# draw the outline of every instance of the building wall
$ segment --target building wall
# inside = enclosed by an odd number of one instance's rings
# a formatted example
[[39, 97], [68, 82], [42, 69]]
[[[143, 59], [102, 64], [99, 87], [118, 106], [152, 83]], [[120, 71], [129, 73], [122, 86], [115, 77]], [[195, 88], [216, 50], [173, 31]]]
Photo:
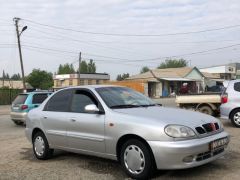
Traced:
[[[54, 88], [59, 88], [73, 86], [78, 86], [78, 79], [54, 79]], [[80, 85], [90, 85], [101, 84], [105, 84], [110, 80], [92, 79], [81, 79], [80, 81]]]

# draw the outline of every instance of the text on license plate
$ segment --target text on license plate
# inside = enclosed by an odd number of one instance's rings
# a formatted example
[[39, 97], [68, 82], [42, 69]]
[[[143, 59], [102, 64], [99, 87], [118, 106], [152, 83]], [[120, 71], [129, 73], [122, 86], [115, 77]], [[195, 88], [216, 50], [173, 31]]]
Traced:
[[224, 137], [226, 138], [222, 138], [214, 141], [210, 143], [210, 150], [214, 150], [227, 144], [228, 144], [229, 140], [228, 137]]

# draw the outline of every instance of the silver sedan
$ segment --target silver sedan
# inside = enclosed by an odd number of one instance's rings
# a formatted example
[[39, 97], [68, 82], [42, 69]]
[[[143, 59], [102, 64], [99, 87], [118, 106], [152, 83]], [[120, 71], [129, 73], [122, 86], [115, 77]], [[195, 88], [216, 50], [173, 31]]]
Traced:
[[80, 86], [78, 87], [68, 88], [57, 91], [46, 100], [37, 108], [31, 111], [28, 115], [26, 123], [26, 135], [33, 145], [33, 150], [37, 159], [47, 159], [52, 156], [54, 149], [60, 149], [73, 152], [102, 157], [119, 161], [127, 174], [132, 178], [141, 179], [146, 179], [150, 177], [155, 169], [179, 169], [195, 167], [212, 161], [224, 155], [227, 146], [229, 141], [229, 135], [224, 130], [221, 122], [217, 119], [207, 115], [195, 112], [171, 108], [162, 107], [143, 95], [129, 88], [116, 86]]

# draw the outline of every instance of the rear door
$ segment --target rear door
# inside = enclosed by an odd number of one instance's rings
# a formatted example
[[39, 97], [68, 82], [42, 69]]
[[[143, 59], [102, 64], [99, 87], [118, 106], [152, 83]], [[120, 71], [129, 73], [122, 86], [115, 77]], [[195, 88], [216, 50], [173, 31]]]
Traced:
[[37, 94], [33, 94], [32, 97], [31, 104], [29, 104], [29, 110], [30, 110], [37, 107], [48, 97], [48, 93], [35, 93]]
[[69, 120], [67, 115], [69, 112], [69, 105], [71, 101], [72, 94], [72, 90], [70, 89], [66, 89], [68, 90], [62, 90], [58, 92], [50, 98], [44, 108], [44, 109], [41, 114], [42, 123], [44, 127], [47, 138], [49, 140], [50, 144], [56, 147], [65, 147], [67, 146], [66, 135], [67, 131], [66, 130], [69, 124]]
[[233, 103], [235, 107], [233, 108], [240, 107], [240, 82], [235, 82], [233, 86], [233, 92], [231, 93], [233, 93], [231, 98], [231, 102]]

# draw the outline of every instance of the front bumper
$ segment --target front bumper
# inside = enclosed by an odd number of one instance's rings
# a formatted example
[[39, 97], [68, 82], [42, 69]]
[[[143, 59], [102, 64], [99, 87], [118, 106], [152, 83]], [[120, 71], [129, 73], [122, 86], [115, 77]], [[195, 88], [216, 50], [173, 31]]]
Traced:
[[17, 121], [25, 123], [26, 121], [27, 112], [11, 112], [10, 114], [11, 118], [13, 121]]
[[[156, 164], [158, 169], [182, 169], [194, 167], [202, 165], [217, 159], [225, 154], [225, 149], [227, 145], [221, 149], [217, 149], [220, 151], [214, 153], [214, 152], [209, 151], [209, 145], [212, 141], [226, 137], [230, 138], [229, 137], [228, 133], [227, 133], [223, 131], [223, 132], [203, 138], [199, 139], [196, 139], [181, 141], [162, 142], [158, 141], [148, 141], [149, 144], [153, 152], [155, 159]], [[190, 156], [194, 159], [190, 162], [184, 162], [183, 159]], [[205, 157], [203, 158], [198, 158], [200, 157]]]

